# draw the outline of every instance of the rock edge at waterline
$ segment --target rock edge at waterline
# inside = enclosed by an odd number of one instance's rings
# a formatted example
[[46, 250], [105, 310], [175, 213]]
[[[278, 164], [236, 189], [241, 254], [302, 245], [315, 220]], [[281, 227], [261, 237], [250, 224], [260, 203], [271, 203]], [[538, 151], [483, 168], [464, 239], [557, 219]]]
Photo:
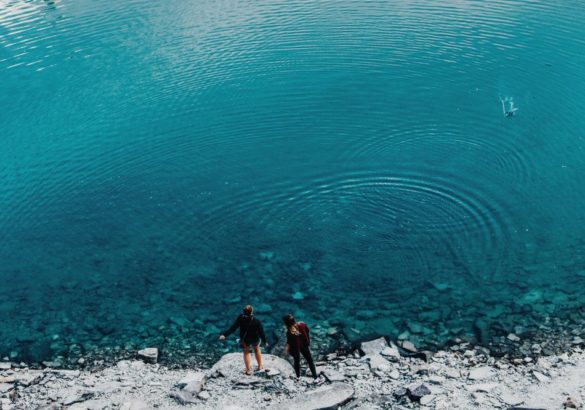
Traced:
[[48, 368], [41, 370], [30, 369], [23, 365], [7, 362], [0, 363], [0, 409], [66, 409], [77, 410], [110, 409], [136, 410], [159, 409], [303, 409], [403, 409], [417, 407], [435, 409], [508, 409], [517, 408], [550, 409], [582, 408], [585, 397], [585, 353], [578, 347], [566, 354], [524, 360], [490, 357], [481, 349], [462, 343], [456, 351], [440, 351], [434, 354], [414, 355], [381, 338], [361, 343], [361, 347], [346, 354], [332, 353], [317, 364], [320, 377], [316, 380], [306, 377], [297, 380], [289, 361], [272, 355], [264, 355], [266, 370], [245, 377], [240, 353], [227, 354], [211, 368], [175, 370], [153, 363], [154, 349], [139, 353], [142, 360], [125, 360], [99, 371], [61, 370]]

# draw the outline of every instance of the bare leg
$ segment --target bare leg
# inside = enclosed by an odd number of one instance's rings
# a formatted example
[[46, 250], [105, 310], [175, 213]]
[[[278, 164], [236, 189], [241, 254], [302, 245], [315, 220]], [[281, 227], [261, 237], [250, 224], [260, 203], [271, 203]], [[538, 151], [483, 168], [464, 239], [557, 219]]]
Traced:
[[263, 368], [262, 356], [260, 346], [256, 346], [255, 345], [254, 350], [256, 361], [258, 365], [258, 370], [262, 370]]
[[244, 345], [243, 348], [243, 355], [246, 373], [249, 374], [251, 371], [251, 359], [249, 349], [250, 348], [246, 345]]

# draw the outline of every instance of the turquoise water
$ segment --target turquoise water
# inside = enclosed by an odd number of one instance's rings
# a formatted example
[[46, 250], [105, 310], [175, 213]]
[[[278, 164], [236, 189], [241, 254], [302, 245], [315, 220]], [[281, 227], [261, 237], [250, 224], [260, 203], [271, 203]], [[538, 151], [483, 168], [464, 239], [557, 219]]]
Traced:
[[[82, 353], [110, 357], [122, 350], [157, 345], [169, 360], [233, 348], [214, 341], [246, 302], [256, 305], [273, 340], [281, 332], [279, 318], [289, 311], [311, 323], [324, 346], [340, 342], [324, 334], [333, 327], [349, 342], [376, 332], [394, 337], [403, 332], [420, 347], [438, 347], [457, 337], [488, 344], [520, 326], [534, 333], [583, 320], [585, 273], [585, 183], [585, 5], [580, 1], [346, 1], [173, 1], [0, 0], [0, 355], [28, 361], [56, 360], [73, 364]], [[501, 99], [512, 99], [518, 110], [513, 117], [504, 116]]]

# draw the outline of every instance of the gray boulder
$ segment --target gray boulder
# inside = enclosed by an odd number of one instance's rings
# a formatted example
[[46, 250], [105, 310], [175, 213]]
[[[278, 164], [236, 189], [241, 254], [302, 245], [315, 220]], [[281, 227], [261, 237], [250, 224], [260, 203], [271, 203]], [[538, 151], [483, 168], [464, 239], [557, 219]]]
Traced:
[[362, 342], [360, 346], [361, 351], [366, 355], [380, 354], [384, 349], [388, 347], [388, 344], [385, 338], [382, 337], [380, 338], [365, 342]]
[[120, 410], [150, 410], [154, 407], [148, 405], [147, 403], [141, 400], [132, 400], [122, 404], [120, 407]]
[[352, 399], [355, 393], [354, 389], [351, 385], [344, 383], [333, 383], [333, 384], [322, 386], [301, 396], [294, 399], [284, 405], [282, 409], [289, 410], [330, 410], [337, 409]]
[[490, 367], [484, 366], [480, 367], [479, 367], [472, 369], [469, 373], [469, 379], [474, 380], [481, 380], [491, 378], [494, 374], [493, 370]]
[[373, 372], [374, 371], [378, 370], [383, 372], [392, 370], [392, 367], [390, 363], [382, 356], [378, 354], [374, 354], [369, 356], [369, 362], [370, 368]]
[[193, 394], [186, 391], [179, 390], [175, 390], [170, 392], [170, 397], [174, 399], [179, 403], [183, 405], [185, 405], [194, 403], [198, 402], [197, 395], [193, 395]]
[[407, 387], [406, 391], [409, 398], [413, 401], [419, 402], [424, 396], [432, 394], [428, 387], [427, 387], [423, 384], [415, 383]]
[[[233, 382], [238, 382], [251, 376], [242, 375], [243, 362], [241, 353], [230, 353], [225, 355], [210, 369], [209, 373], [212, 375], [220, 375], [229, 379]], [[263, 354], [263, 364], [266, 371], [274, 373], [278, 371], [281, 376], [286, 377], [295, 377], [294, 369], [288, 361], [273, 355], [267, 354]]]
[[205, 373], [201, 372], [193, 372], [188, 374], [182, 379], [177, 383], [177, 387], [182, 390], [195, 394], [200, 393], [203, 389], [204, 385], [206, 381], [206, 377]]

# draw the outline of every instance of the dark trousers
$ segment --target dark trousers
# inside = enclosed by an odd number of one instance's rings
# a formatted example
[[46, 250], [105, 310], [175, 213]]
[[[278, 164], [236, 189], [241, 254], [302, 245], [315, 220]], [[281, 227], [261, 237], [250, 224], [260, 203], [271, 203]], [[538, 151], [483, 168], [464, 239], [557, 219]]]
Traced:
[[297, 377], [300, 377], [300, 355], [302, 354], [308, 364], [312, 374], [313, 378], [317, 378], [317, 374], [315, 366], [309, 349], [306, 347], [296, 351], [291, 351], [290, 354], [292, 355], [294, 362], [294, 366], [295, 372]]

